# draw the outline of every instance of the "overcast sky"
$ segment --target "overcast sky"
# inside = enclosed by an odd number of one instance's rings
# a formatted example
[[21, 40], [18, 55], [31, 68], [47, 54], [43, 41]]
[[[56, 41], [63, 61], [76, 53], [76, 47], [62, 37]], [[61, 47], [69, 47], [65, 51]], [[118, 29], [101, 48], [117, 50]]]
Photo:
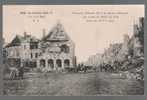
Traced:
[[[45, 6], [41, 5], [37, 6], [27, 5], [20, 6], [11, 5], [7, 6], [3, 6], [3, 37], [5, 38], [5, 42], [8, 43], [14, 38], [16, 34], [23, 35], [24, 31], [28, 32], [27, 33], [37, 37], [37, 38], [41, 38], [43, 34], [42, 30], [45, 29], [47, 35], [51, 28], [55, 26], [58, 21], [63, 24], [65, 30], [70, 37], [74, 42], [76, 46], [75, 51], [76, 57], [77, 55], [78, 62], [87, 60], [88, 57], [97, 53], [101, 53], [105, 50], [103, 49], [108, 47], [110, 43], [118, 43], [123, 41], [123, 35], [127, 33], [130, 37], [133, 33], [133, 23], [137, 23], [138, 16], [139, 17], [145, 16], [144, 15], [144, 6], [142, 5], [82, 5], [47, 5]], [[113, 22], [104, 21], [104, 22], [97, 21], [95, 22], [90, 22], [86, 20], [92, 20], [101, 20], [101, 18], [82, 18], [86, 16], [83, 15], [88, 15], [96, 17], [95, 14], [81, 14], [81, 12], [101, 12], [96, 15], [100, 17], [102, 12], [114, 12], [112, 13], [121, 12], [125, 14], [115, 14], [117, 15]], [[23, 12], [48, 12], [48, 14], [43, 14], [46, 16], [43, 18], [30, 18], [31, 16], [29, 15], [19, 14]], [[39, 15], [35, 14], [30, 14], [34, 16]]]

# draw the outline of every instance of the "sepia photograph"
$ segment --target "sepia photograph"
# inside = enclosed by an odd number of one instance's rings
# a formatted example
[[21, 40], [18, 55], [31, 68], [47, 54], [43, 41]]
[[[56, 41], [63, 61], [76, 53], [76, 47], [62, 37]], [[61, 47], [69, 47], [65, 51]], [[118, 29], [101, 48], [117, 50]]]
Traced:
[[144, 5], [3, 5], [3, 62], [4, 66], [3, 71], [3, 95], [6, 96], [119, 96], [140, 95], [144, 95], [144, 14], [145, 10]]

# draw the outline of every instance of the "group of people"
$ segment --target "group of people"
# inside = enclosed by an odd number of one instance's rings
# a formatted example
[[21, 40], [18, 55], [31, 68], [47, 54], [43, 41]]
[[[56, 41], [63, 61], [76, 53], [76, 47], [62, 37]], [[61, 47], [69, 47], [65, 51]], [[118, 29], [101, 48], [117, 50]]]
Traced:
[[24, 77], [24, 67], [20, 67], [16, 68], [18, 67], [12, 67], [14, 68], [10, 68], [10, 77], [9, 75], [10, 79], [14, 80], [15, 79], [23, 79]]

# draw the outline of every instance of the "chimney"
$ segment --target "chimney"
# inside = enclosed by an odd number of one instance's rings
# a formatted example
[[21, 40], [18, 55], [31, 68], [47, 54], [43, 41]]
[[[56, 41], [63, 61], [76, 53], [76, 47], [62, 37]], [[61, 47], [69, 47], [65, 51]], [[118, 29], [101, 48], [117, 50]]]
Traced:
[[24, 37], [26, 37], [27, 36], [27, 32], [25, 31], [24, 33]]

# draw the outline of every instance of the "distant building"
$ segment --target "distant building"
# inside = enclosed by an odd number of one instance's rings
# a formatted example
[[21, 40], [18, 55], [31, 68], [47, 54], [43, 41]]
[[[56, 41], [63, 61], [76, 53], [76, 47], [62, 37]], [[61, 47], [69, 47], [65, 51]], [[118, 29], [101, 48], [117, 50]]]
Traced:
[[139, 23], [138, 24], [134, 24], [134, 28], [133, 26], [134, 30], [134, 34], [133, 38], [134, 44], [134, 56], [143, 56], [144, 48], [144, 18], [142, 17], [140, 18], [139, 19]]
[[12, 42], [5, 46], [5, 51], [7, 62], [8, 62], [12, 65], [10, 66], [23, 66], [37, 68], [49, 70], [58, 70], [63, 69], [66, 67], [74, 67], [75, 65], [75, 53], [74, 48], [75, 50], [75, 45], [65, 31], [62, 24], [61, 23], [57, 23], [57, 25], [45, 36], [44, 32], [43, 34], [44, 34], [42, 39], [37, 39], [34, 37], [30, 35], [28, 35], [25, 31], [24, 36], [15, 35], [17, 36], [12, 40]]

